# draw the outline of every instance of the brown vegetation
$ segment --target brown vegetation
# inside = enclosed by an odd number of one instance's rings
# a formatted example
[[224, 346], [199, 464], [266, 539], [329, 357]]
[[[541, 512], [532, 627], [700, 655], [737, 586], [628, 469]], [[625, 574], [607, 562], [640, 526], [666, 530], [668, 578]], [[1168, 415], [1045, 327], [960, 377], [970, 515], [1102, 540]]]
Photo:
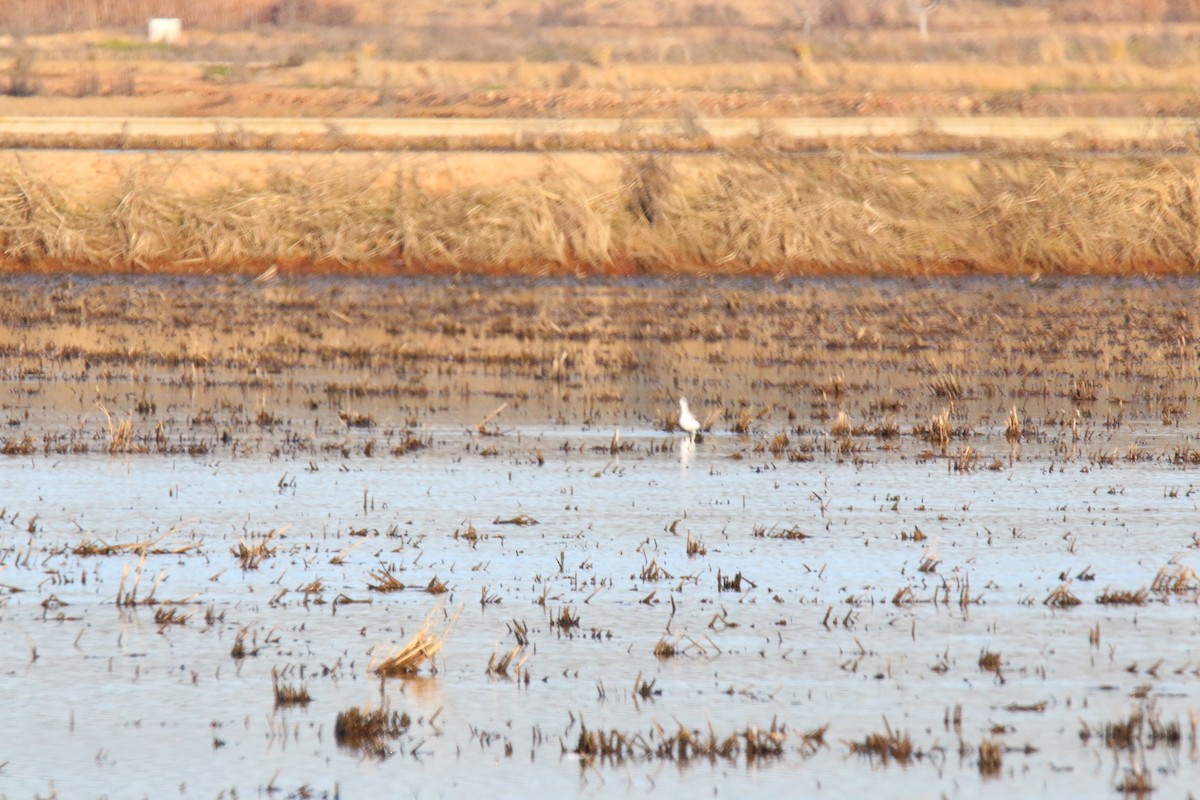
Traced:
[[360, 752], [365, 755], [382, 759], [392, 754], [389, 743], [403, 735], [411, 725], [411, 717], [406, 713], [382, 709], [352, 707], [338, 713], [334, 729], [335, 738], [339, 746]]
[[448, 620], [445, 627], [439, 632], [433, 630], [433, 621], [434, 611], [428, 616], [420, 629], [413, 634], [405, 645], [394, 650], [387, 656], [374, 660], [369, 667], [369, 671], [381, 677], [413, 677], [427, 662], [435, 672], [434, 659], [457, 619], [457, 614]]
[[[154, 173], [125, 175], [118, 193], [85, 201], [65, 196], [55, 184], [26, 173], [0, 174], [0, 263], [10, 270], [48, 269], [205, 271], [318, 270], [401, 274], [470, 271], [498, 274], [676, 274], [683, 272], [786, 275], [823, 274], [915, 275], [977, 273], [1012, 274], [1156, 274], [1193, 272], [1200, 260], [1194, 233], [1200, 217], [1200, 172], [1190, 160], [1099, 163], [1076, 160], [1030, 160], [1017, 164], [985, 159], [955, 167], [923, 167], [878, 156], [842, 156], [794, 160], [759, 155], [730, 159], [655, 189], [653, 223], [644, 216], [650, 200], [624, 186], [597, 190], [563, 169], [547, 171], [538, 185], [434, 191], [412, 180], [334, 171], [274, 176], [266, 186], [234, 186], [195, 196], [166, 188]], [[131, 419], [113, 420], [110, 450], [137, 450]], [[930, 441], [944, 449], [953, 433], [935, 418]]]

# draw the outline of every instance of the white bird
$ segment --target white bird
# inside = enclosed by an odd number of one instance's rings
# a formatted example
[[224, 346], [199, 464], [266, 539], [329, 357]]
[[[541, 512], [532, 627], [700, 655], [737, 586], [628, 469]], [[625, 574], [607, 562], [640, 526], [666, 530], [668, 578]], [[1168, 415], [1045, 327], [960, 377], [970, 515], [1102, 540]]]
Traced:
[[680, 397], [680, 408], [678, 424], [681, 429], [688, 433], [690, 439], [694, 440], [696, 432], [700, 429], [700, 423], [690, 409], [686, 398]]

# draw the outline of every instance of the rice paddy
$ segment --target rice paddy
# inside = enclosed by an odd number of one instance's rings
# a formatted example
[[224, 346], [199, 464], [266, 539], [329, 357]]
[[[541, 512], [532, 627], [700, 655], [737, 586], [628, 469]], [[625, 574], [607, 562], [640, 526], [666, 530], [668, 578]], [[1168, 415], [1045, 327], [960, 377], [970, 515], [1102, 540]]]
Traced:
[[[302, 278], [271, 273], [256, 278], [9, 276], [0, 281], [0, 606], [9, 645], [0, 655], [8, 722], [0, 749], [0, 794], [6, 797], [355, 797], [403, 791], [422, 796], [539, 792], [550, 796], [721, 795], [752, 785], [767, 796], [1188, 796], [1198, 771], [1198, 527], [1200, 281], [1069, 278], [599, 281], [460, 278]], [[680, 428], [679, 397], [687, 396], [700, 431], [694, 441]]]

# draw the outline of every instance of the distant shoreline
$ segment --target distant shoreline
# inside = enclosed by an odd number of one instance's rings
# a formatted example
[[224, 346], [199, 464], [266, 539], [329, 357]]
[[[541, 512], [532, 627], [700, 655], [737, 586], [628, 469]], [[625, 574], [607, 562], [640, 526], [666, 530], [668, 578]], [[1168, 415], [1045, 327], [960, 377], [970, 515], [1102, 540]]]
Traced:
[[1027, 117], [999, 116], [927, 117], [671, 117], [629, 119], [612, 117], [562, 118], [429, 118], [49, 116], [0, 116], [0, 147], [10, 149], [98, 149], [107, 150], [332, 151], [485, 150], [522, 152], [603, 151], [644, 152], [718, 152], [758, 147], [780, 152], [806, 152], [863, 147], [884, 152], [1066, 152], [1093, 151], [1171, 153], [1196, 151], [1200, 146], [1200, 125], [1191, 117]]

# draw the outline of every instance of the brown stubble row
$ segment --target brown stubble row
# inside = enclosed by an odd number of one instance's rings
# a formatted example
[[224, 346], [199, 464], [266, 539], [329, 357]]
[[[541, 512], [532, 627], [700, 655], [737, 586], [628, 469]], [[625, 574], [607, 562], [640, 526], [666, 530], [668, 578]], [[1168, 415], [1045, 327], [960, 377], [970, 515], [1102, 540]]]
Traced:
[[[0, 453], [11, 456], [105, 453], [143, 459], [168, 456], [216, 457], [274, 451], [302, 459], [391, 457], [420, 458], [446, 444], [427, 428], [467, 414], [480, 457], [553, 458], [553, 450], [580, 447], [578, 439], [514, 451], [515, 439], [498, 434], [531, 416], [624, 429], [618, 449], [624, 455], [659, 446], [626, 437], [635, 428], [671, 431], [678, 388], [702, 402], [703, 430], [738, 434], [744, 458], [776, 461], [946, 459], [957, 472], [1003, 467], [1014, 460], [1086, 461], [1101, 466], [1156, 458], [1187, 466], [1198, 459], [1187, 437], [1197, 393], [1191, 379], [1199, 333], [1187, 291], [1146, 282], [1113, 294], [1105, 284], [1050, 280], [969, 284], [962, 292], [909, 282], [763, 284], [754, 289], [686, 280], [677, 285], [608, 284], [592, 287], [429, 281], [323, 283], [277, 276], [272, 280], [215, 279], [196, 292], [188, 283], [55, 279], [33, 294], [23, 277], [0, 283], [0, 360], [11, 402], [30, 411], [13, 417], [0, 440]], [[62, 416], [45, 403], [81, 403], [79, 413]], [[189, 396], [187, 413], [169, 411], [182, 392]], [[571, 406], [550, 408], [560, 392], [574, 396]]]
[[415, 172], [329, 168], [272, 172], [262, 183], [236, 182], [191, 190], [163, 180], [164, 170], [149, 166], [127, 169], [111, 190], [80, 198], [40, 174], [18, 167], [0, 176], [0, 264], [9, 271], [133, 271], [255, 273], [267, 268], [347, 274], [640, 275], [830, 275], [1065, 274], [1126, 275], [1191, 273], [1200, 261], [1200, 164], [1193, 156], [1114, 160], [1074, 157], [952, 159], [933, 163], [866, 154], [790, 157], [760, 149], [679, 163], [666, 156], [630, 156], [612, 181], [596, 182], [551, 159], [536, 179], [495, 186], [431, 183]]

